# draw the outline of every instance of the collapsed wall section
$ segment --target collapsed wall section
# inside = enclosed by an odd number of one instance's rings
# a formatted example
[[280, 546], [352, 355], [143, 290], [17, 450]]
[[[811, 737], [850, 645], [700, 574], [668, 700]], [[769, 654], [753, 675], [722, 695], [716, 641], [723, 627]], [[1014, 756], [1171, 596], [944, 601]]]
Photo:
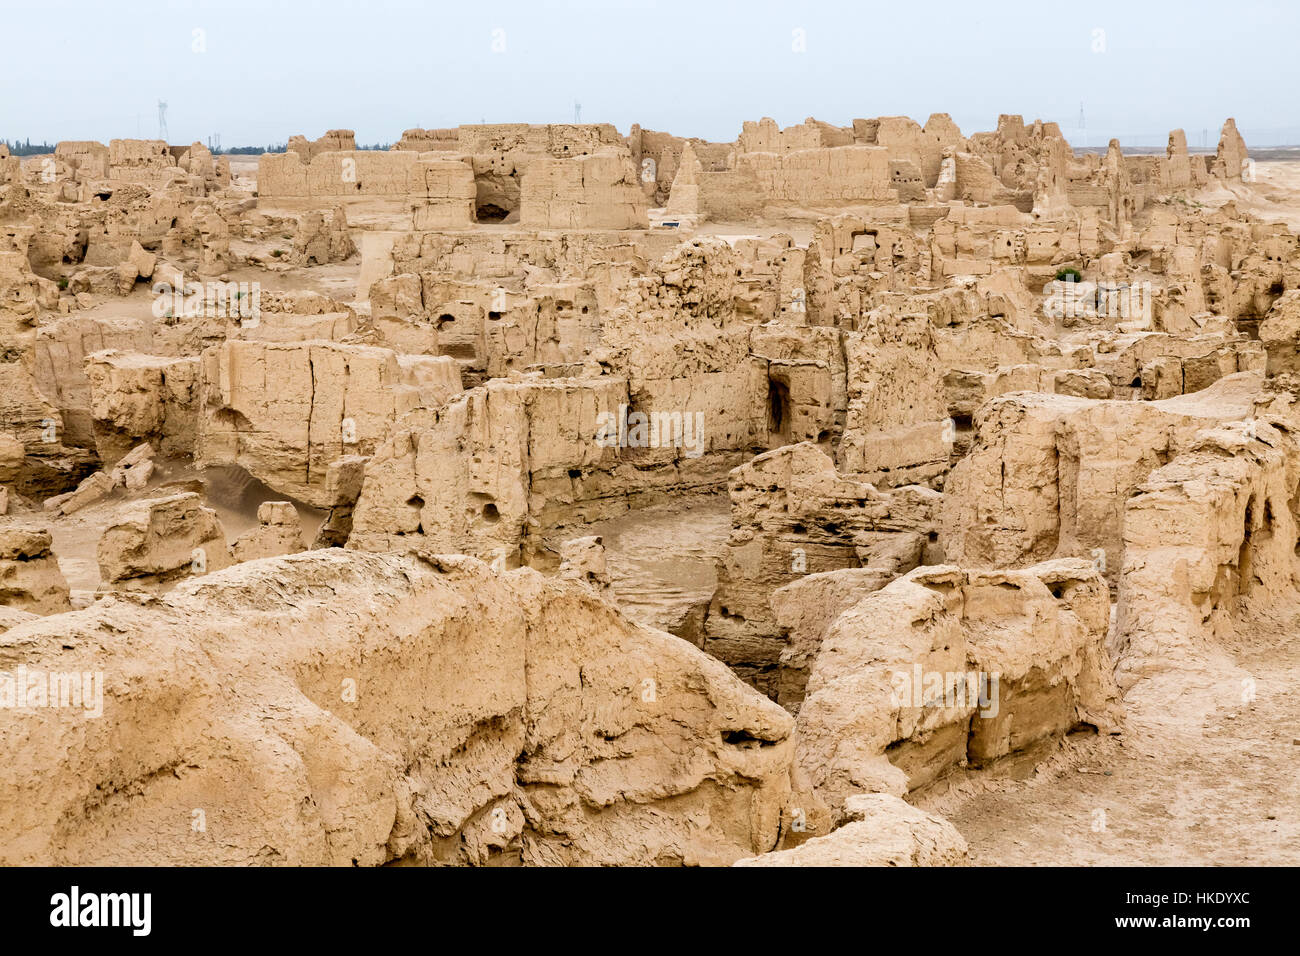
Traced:
[[93, 684], [76, 705], [15, 710], [0, 726], [9, 761], [0, 786], [0, 858], [8, 865], [377, 865], [386, 863], [583, 865], [724, 864], [774, 847], [789, 784], [792, 720], [695, 648], [671, 636], [632, 624], [580, 585], [552, 584], [529, 570], [499, 577], [467, 557], [377, 555], [327, 550], [246, 563], [186, 584], [147, 604], [110, 598], [85, 610], [16, 625], [3, 638], [32, 673], [90, 674]]

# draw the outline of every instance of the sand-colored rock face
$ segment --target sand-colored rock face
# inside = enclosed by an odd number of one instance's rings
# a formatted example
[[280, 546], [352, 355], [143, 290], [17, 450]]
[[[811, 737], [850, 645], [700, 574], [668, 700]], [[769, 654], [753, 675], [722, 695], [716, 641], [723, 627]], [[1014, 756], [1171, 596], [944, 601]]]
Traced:
[[720, 487], [727, 471], [767, 438], [765, 368], [748, 350], [750, 326], [736, 308], [735, 258], [725, 242], [706, 239], [677, 244], [643, 276], [610, 294], [608, 317], [582, 312], [600, 307], [598, 299], [551, 291], [545, 319], [533, 311], [511, 316], [507, 307], [442, 312], [438, 341], [457, 336], [451, 347], [469, 373], [485, 340], [472, 330], [476, 321], [486, 337], [487, 369], [509, 371], [520, 352], [535, 359], [534, 371], [491, 380], [452, 401], [435, 415], [420, 410], [399, 423], [368, 465], [350, 544], [374, 550], [400, 546], [413, 536], [422, 536], [431, 546], [489, 556], [503, 551], [510, 561], [546, 550], [542, 537], [559, 526], [608, 517], [625, 511], [634, 500]]
[[39, 615], [57, 614], [70, 609], [68, 585], [51, 550], [52, 540], [48, 531], [12, 528], [0, 531], [0, 604], [7, 608]]
[[1236, 127], [1234, 119], [1230, 118], [1225, 121], [1214, 160], [1211, 166], [1211, 172], [1216, 176], [1225, 180], [1242, 180], [1244, 163], [1247, 159], [1246, 145]]
[[520, 222], [525, 227], [541, 229], [617, 229], [644, 228], [647, 223], [647, 207], [630, 160], [626, 154], [615, 150], [604, 150], [590, 156], [563, 160], [540, 160], [531, 164], [521, 183]]
[[192, 454], [195, 446], [197, 421], [195, 414], [199, 364], [195, 358], [172, 358], [111, 351], [93, 353], [84, 360], [84, 369], [90, 384], [92, 425], [96, 451], [105, 465], [112, 465], [141, 442], [151, 442], [167, 455]]
[[65, 432], [69, 440], [93, 442], [93, 409], [92, 386], [85, 360], [91, 354], [113, 351], [153, 353], [154, 335], [148, 323], [132, 319], [101, 321], [71, 316], [46, 325], [38, 331], [35, 343], [36, 379], [43, 393], [57, 406], [65, 424]]
[[1196, 394], [1154, 402], [1099, 401], [1056, 395], [1016, 393], [995, 399], [980, 411], [975, 448], [955, 466], [945, 486], [943, 513], [945, 554], [949, 560], [996, 566], [1022, 566], [1056, 556], [1089, 557], [1113, 575], [1121, 567], [1123, 512], [1128, 495], [1152, 472], [1184, 450], [1199, 430], [1212, 423], [1249, 417], [1262, 378], [1253, 372], [1230, 375]]
[[795, 848], [739, 860], [733, 866], [758, 867], [963, 866], [970, 862], [966, 842], [950, 823], [937, 815], [925, 813], [888, 794], [875, 793], [849, 797], [846, 809], [852, 821], [825, 836], [813, 838]]
[[37, 619], [38, 615], [31, 612], [0, 604], [0, 633], [24, 623]]
[[[461, 558], [416, 558], [332, 551], [254, 562], [185, 584], [150, 606], [112, 599], [44, 624], [19, 625], [3, 636], [33, 670], [99, 675], [103, 716], [46, 707], [13, 716], [0, 729], [16, 759], [7, 778], [0, 842], [6, 863], [378, 864], [388, 862], [486, 863], [505, 859], [540, 864], [725, 863], [773, 846], [785, 794], [792, 720], [701, 653], [675, 638], [632, 625], [580, 586], [551, 584], [528, 570], [497, 578], [482, 564]], [[182, 774], [158, 771], [184, 763]]]
[[[1126, 503], [1124, 517], [1125, 558], [1119, 581], [1116, 634], [1117, 677], [1126, 689], [1146, 677], [1167, 684], [1187, 679], [1188, 672], [1209, 670], [1206, 664], [1237, 639], [1251, 616], [1278, 613], [1292, 603], [1300, 578], [1300, 558], [1296, 554], [1297, 524], [1292, 505], [1297, 486], [1295, 447], [1287, 431], [1253, 422], [1228, 424], [1200, 432], [1184, 453], [1150, 474]], [[1173, 675], [1173, 660], [1177, 660], [1182, 674]]]
[[[928, 488], [905, 487], [886, 494], [865, 483], [840, 475], [827, 455], [807, 442], [760, 455], [731, 474], [732, 532], [718, 567], [718, 587], [710, 603], [704, 626], [706, 650], [725, 661], [763, 691], [779, 698], [778, 687], [798, 677], [785, 674], [788, 635], [782, 632], [773, 609], [773, 591], [808, 574], [844, 568], [877, 567], [889, 578], [918, 566], [928, 545], [941, 495]], [[806, 669], [806, 659], [794, 666]]]
[[862, 474], [876, 483], [902, 484], [927, 481], [946, 470], [951, 449], [944, 432], [948, 417], [941, 365], [937, 360], [933, 326], [926, 316], [911, 316], [891, 321], [884, 318], [846, 339], [848, 402], [844, 434], [838, 449], [841, 470]]
[[319, 507], [333, 504], [324, 491], [329, 463], [348, 454], [370, 454], [401, 414], [417, 406], [436, 407], [460, 390], [459, 377], [450, 362], [433, 357], [404, 362], [391, 350], [320, 342], [272, 343], [231, 341], [204, 353], [200, 369], [201, 408], [195, 457], [206, 464], [238, 464], [273, 488]]
[[345, 211], [342, 206], [337, 206], [327, 216], [315, 211], [308, 211], [299, 222], [298, 230], [294, 237], [294, 256], [305, 264], [326, 264], [345, 260], [357, 251], [349, 231]]
[[1291, 289], [1274, 302], [1271, 310], [1259, 325], [1259, 336], [1267, 352], [1267, 369], [1270, 374], [1275, 374], [1300, 371], [1300, 292]]
[[368, 465], [354, 517], [352, 545], [380, 550], [399, 545], [398, 536], [441, 549], [483, 555], [516, 552], [530, 522], [549, 501], [542, 488], [553, 487], [557, 498], [571, 488], [580, 494], [584, 476], [594, 469], [613, 470], [615, 450], [596, 443], [600, 415], [614, 415], [626, 398], [626, 383], [617, 379], [570, 380], [552, 379], [529, 382], [494, 382], [464, 394], [434, 415], [419, 414], [400, 421]]
[[99, 542], [97, 554], [102, 580], [111, 587], [150, 588], [172, 583], [189, 575], [201, 575], [224, 568], [231, 563], [225, 532], [214, 511], [203, 507], [199, 494], [189, 493], [157, 499], [147, 499], [136, 505], [105, 531]]
[[285, 501], [269, 501], [261, 504], [257, 511], [258, 526], [240, 536], [232, 543], [231, 551], [234, 562], [241, 562], [296, 553], [307, 549], [302, 537], [301, 520], [293, 503]]
[[1059, 561], [1037, 565], [1023, 571], [964, 571], [951, 566], [921, 568], [867, 596], [834, 620], [822, 641], [798, 717], [796, 740], [796, 785], [813, 810], [842, 820], [846, 799], [859, 791], [902, 794], [922, 786], [956, 764], [981, 764], [1085, 724], [1109, 730], [1118, 719], [1118, 698], [1105, 645], [1110, 603], [1102, 576], [1085, 561]]
[[770, 603], [781, 633], [789, 636], [780, 653], [775, 699], [796, 714], [804, 699], [809, 673], [819, 654], [823, 638], [837, 618], [868, 595], [884, 587], [898, 576], [894, 568], [878, 567], [864, 567], [812, 573], [797, 579], [772, 593]]

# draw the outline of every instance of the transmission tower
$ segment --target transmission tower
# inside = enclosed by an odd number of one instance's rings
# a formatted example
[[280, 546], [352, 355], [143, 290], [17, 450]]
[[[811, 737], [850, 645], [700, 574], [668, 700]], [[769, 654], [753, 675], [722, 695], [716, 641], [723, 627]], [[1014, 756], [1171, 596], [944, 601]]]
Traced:
[[164, 141], [168, 141], [168, 133], [166, 121], [167, 102], [158, 99], [158, 111], [159, 139]]
[[575, 125], [580, 124], [581, 120], [581, 103], [576, 101], [574, 102], [574, 121]]

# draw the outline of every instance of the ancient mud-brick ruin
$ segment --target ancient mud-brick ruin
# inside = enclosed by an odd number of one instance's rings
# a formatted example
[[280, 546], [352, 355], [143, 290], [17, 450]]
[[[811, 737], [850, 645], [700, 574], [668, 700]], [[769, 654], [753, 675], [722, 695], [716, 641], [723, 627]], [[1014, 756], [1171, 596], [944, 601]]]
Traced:
[[[946, 114], [801, 123], [745, 122], [731, 143], [603, 124], [412, 127], [389, 149], [359, 149], [351, 130], [290, 138], [286, 152], [245, 159], [152, 139], [60, 143], [50, 156], [0, 156], [0, 737], [0, 861], [6, 864], [913, 865], [1064, 861], [1059, 843], [1010, 840], [1051, 787], [1059, 828], [1080, 836], [1075, 862], [1224, 860], [1192, 838], [1170, 844], [1136, 814], [1194, 759], [1202, 774], [1230, 773], [1226, 720], [1254, 721], [1257, 684], [1280, 694], [1300, 612], [1300, 243], [1230, 118], [1214, 152], [1191, 152], [1177, 129], [1163, 154], [1074, 151], [1056, 124], [1004, 114], [993, 131], [964, 133]], [[1265, 824], [1234, 834], [1240, 862], [1288, 843]], [[1121, 831], [1109, 844], [1093, 824], [1100, 807]], [[1290, 762], [1279, 800], [1295, 798], [1294, 756]]]

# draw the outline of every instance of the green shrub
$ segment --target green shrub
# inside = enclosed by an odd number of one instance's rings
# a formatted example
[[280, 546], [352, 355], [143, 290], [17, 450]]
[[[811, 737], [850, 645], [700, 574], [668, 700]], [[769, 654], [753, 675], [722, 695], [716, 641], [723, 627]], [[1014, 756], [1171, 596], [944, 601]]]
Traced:
[[1055, 281], [1080, 282], [1083, 278], [1082, 273], [1078, 270], [1072, 267], [1064, 267], [1055, 274]]

